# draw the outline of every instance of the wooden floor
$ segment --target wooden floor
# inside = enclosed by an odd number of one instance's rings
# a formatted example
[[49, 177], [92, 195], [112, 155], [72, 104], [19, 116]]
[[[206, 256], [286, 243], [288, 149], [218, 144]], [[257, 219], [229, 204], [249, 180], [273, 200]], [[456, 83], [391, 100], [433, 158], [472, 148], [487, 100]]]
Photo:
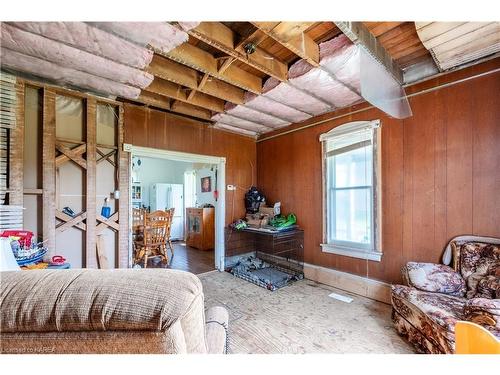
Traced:
[[[169, 263], [168, 268], [182, 270], [197, 274], [215, 270], [214, 250], [206, 251], [199, 250], [185, 245], [185, 242], [174, 242], [174, 255], [172, 259], [171, 256], [170, 251], [168, 251], [169, 257]], [[158, 262], [158, 259], [153, 258], [148, 260], [148, 268], [166, 268], [166, 264], [162, 262]]]

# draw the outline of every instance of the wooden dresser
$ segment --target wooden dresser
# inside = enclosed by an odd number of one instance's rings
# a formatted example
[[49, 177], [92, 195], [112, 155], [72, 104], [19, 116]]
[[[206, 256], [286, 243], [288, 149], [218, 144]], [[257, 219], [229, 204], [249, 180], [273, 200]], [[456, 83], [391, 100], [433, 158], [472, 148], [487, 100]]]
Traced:
[[215, 208], [186, 208], [186, 227], [187, 225], [186, 234], [186, 245], [201, 250], [212, 250], [215, 246]]

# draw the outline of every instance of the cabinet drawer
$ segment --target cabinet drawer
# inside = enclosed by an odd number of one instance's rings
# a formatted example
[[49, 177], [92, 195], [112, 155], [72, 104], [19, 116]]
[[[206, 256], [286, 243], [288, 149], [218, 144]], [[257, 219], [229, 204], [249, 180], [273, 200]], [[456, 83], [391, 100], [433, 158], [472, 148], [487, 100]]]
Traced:
[[203, 212], [202, 209], [194, 208], [188, 208], [186, 209], [187, 215], [201, 216]]

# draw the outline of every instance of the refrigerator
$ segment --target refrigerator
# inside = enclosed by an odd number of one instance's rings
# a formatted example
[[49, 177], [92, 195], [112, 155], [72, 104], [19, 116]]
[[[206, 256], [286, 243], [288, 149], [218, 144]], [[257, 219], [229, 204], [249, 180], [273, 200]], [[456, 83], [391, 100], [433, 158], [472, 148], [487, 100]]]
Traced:
[[173, 222], [172, 220], [171, 235], [171, 240], [184, 240], [184, 203], [183, 194], [184, 188], [183, 184], [173, 184], [157, 183], [150, 186], [150, 206], [151, 212], [158, 210], [164, 210], [172, 208], [175, 208]]

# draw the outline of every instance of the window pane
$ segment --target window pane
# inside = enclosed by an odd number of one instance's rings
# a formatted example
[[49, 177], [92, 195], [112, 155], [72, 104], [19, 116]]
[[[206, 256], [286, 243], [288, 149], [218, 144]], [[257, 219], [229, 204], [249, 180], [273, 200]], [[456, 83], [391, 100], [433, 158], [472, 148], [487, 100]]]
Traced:
[[346, 152], [335, 156], [335, 187], [340, 188], [358, 186], [370, 186], [372, 183], [372, 146], [370, 145]]
[[332, 190], [331, 193], [335, 203], [335, 220], [333, 236], [333, 240], [355, 242], [366, 244], [371, 244], [371, 206], [370, 202], [371, 188], [362, 188], [360, 189], [354, 189]]

